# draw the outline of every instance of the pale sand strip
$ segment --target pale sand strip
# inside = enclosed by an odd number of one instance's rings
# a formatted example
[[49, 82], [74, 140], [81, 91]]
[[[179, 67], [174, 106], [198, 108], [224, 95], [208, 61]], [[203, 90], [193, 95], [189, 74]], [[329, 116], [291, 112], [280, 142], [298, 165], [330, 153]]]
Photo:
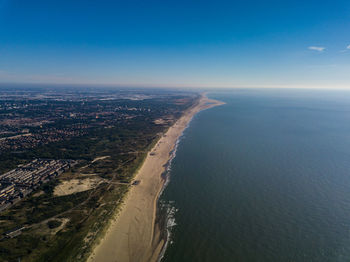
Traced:
[[195, 114], [200, 111], [211, 107], [223, 104], [222, 102], [209, 99], [203, 95], [197, 104], [185, 112], [181, 118], [172, 126], [168, 130], [165, 135], [161, 138], [151, 151], [155, 153], [154, 155], [148, 154], [142, 166], [134, 178], [140, 180], [140, 184], [131, 188], [128, 194], [124, 205], [117, 219], [111, 223], [105, 235], [94, 249], [88, 260], [90, 262], [137, 262], [156, 261], [162, 248], [163, 241], [152, 241], [160, 234], [154, 230], [155, 222], [157, 200], [162, 188], [164, 184], [164, 180], [161, 176], [170, 157], [170, 153], [174, 148], [176, 142]]

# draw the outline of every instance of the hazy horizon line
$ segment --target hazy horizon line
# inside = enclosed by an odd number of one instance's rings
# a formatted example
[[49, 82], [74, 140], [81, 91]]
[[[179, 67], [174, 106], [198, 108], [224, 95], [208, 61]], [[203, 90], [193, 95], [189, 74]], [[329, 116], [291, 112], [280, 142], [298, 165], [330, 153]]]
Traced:
[[333, 86], [319, 85], [278, 85], [274, 84], [268, 85], [217, 85], [180, 85], [158, 84], [148, 84], [140, 85], [142, 84], [116, 83], [91, 83], [87, 82], [85, 83], [81, 82], [81, 83], [74, 82], [70, 83], [38, 82], [0, 82], [0, 87], [20, 86], [24, 87], [26, 86], [31, 87], [35, 86], [40, 87], [47, 86], [51, 86], [74, 87], [72, 86], [80, 87], [111, 88], [132, 88], [153, 89], [151, 88], [160, 89], [218, 89], [258, 89], [262, 88], [271, 89], [303, 89], [342, 90], [350, 90], [350, 85], [337, 85]]

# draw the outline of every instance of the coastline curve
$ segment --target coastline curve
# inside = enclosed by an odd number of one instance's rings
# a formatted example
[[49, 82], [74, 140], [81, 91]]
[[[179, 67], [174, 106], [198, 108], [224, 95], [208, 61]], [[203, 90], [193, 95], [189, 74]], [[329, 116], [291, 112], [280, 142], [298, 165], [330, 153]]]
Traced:
[[167, 241], [162, 238], [160, 229], [156, 224], [157, 202], [167, 182], [163, 175], [175, 155], [177, 145], [184, 131], [188, 126], [194, 115], [203, 110], [224, 104], [223, 102], [210, 99], [203, 93], [197, 103], [185, 111], [181, 117], [173, 124], [148, 153], [146, 158], [143, 164], [135, 176], [135, 179], [139, 180], [140, 184], [130, 189], [125, 199], [125, 203], [120, 212], [117, 219], [111, 222], [106, 233], [99, 243], [95, 246], [87, 262], [112, 262], [159, 261], [160, 257], [167, 245]]

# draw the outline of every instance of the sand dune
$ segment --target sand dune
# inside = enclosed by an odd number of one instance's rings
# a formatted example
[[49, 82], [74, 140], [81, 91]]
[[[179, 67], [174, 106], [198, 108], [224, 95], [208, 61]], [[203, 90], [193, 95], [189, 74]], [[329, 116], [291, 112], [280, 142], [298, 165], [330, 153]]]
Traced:
[[103, 179], [97, 177], [94, 177], [90, 178], [83, 178], [67, 180], [63, 181], [63, 182], [55, 187], [54, 191], [54, 195], [57, 196], [61, 196], [68, 195], [79, 192], [85, 191], [95, 187], [100, 183], [104, 181]]

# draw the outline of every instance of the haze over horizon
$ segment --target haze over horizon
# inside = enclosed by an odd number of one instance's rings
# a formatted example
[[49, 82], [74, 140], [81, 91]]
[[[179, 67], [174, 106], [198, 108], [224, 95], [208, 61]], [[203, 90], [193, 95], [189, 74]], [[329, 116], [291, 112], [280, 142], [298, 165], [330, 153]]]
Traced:
[[350, 88], [350, 2], [345, 0], [329, 1], [299, 1], [223, 1], [110, 1], [104, 0], [93, 3], [82, 1], [34, 1], [0, 0], [0, 83], [100, 84], [126, 86], [175, 87], [289, 87]]

